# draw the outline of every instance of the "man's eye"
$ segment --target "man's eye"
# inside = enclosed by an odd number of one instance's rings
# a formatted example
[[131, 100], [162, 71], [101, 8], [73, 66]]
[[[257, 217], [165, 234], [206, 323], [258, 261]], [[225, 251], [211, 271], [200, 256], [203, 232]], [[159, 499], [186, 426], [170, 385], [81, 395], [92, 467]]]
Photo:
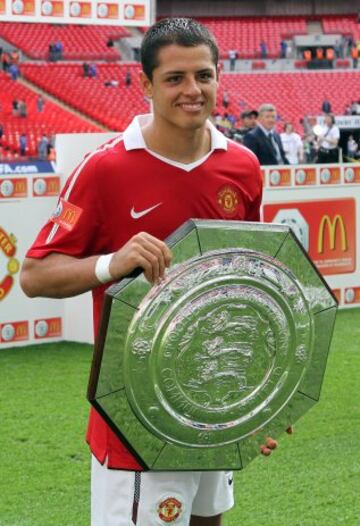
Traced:
[[179, 74], [178, 76], [174, 76], [167, 78], [167, 82], [171, 83], [175, 83], [180, 81], [181, 77]]
[[204, 72], [199, 75], [199, 78], [202, 80], [208, 80], [212, 79], [213, 75], [209, 72]]

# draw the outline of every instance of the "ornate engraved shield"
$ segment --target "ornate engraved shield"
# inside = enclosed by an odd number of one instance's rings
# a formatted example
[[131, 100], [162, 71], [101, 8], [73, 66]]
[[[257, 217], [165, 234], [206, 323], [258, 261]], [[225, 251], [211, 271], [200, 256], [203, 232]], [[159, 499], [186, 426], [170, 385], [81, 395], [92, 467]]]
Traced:
[[289, 227], [281, 225], [222, 221], [189, 220], [166, 241], [173, 250], [174, 263], [162, 284], [151, 287], [140, 273], [111, 287], [107, 290], [100, 335], [96, 345], [89, 387], [89, 400], [132, 451], [144, 467], [153, 470], [193, 470], [242, 469], [257, 455], [266, 436], [276, 437], [318, 401], [337, 308], [336, 300]]

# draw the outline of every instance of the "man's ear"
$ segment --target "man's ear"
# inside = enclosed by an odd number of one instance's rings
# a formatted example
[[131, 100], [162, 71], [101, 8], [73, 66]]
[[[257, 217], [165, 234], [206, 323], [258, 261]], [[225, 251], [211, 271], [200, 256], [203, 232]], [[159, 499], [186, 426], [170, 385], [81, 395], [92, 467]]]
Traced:
[[152, 82], [151, 81], [143, 71], [140, 71], [139, 76], [140, 84], [142, 88], [144, 95], [149, 98], [152, 98], [153, 92]]

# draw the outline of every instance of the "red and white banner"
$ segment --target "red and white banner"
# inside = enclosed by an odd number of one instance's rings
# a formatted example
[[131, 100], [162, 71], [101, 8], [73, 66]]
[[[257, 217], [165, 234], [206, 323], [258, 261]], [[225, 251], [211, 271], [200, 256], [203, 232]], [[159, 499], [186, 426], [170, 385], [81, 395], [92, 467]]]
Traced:
[[0, 21], [33, 22], [64, 24], [103, 25], [140, 26], [150, 26], [155, 20], [155, 0], [105, 0], [101, 1], [97, 0], [0, 0]]

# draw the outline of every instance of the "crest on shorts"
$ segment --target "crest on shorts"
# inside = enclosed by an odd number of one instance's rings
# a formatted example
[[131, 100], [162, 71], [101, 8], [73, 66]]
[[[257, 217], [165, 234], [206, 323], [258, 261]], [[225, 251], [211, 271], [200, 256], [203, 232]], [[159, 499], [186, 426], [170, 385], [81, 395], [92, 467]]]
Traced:
[[179, 500], [174, 497], [169, 497], [164, 500], [160, 502], [157, 510], [160, 519], [166, 523], [170, 523], [174, 521], [179, 517], [182, 512], [182, 504]]
[[217, 200], [218, 204], [223, 211], [227, 214], [233, 214], [236, 210], [239, 202], [237, 190], [233, 187], [227, 185], [220, 188], [217, 195]]

